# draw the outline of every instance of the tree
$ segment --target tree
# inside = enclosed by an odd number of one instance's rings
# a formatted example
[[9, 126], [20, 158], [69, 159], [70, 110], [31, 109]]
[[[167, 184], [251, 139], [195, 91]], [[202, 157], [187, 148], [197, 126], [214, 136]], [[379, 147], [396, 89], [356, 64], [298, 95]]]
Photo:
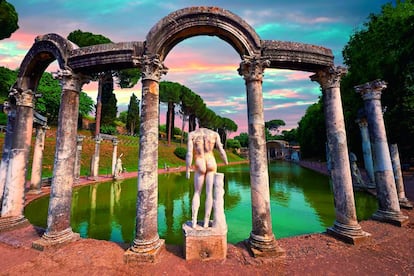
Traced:
[[0, 27], [1, 25], [0, 32], [0, 40], [10, 37], [12, 33], [13, 33], [19, 28], [18, 23], [18, 15], [13, 5], [4, 0], [0, 0]]
[[237, 136], [234, 137], [234, 139], [239, 141], [242, 148], [243, 147], [248, 147], [249, 138], [248, 134], [243, 132], [244, 133], [241, 133]]
[[180, 98], [182, 87], [183, 86], [178, 83], [165, 81], [161, 81], [159, 85], [159, 89], [160, 99], [161, 102], [167, 103], [168, 107], [167, 106], [166, 123], [166, 129], [168, 145], [170, 145], [173, 134], [174, 125], [175, 117], [175, 105], [180, 102]]
[[130, 101], [128, 106], [126, 122], [126, 127], [128, 132], [132, 135], [139, 133], [140, 113], [139, 108], [139, 104], [140, 102], [133, 92], [130, 98]]
[[15, 70], [11, 70], [5, 67], [0, 66], [0, 103], [2, 103], [6, 100], [7, 100], [10, 90], [10, 89], [16, 81], [18, 72]]
[[326, 155], [325, 142], [326, 144], [326, 135], [325, 120], [322, 101], [321, 98], [318, 102], [308, 107], [304, 115], [299, 122], [299, 126], [297, 130], [297, 137], [299, 141], [301, 149], [301, 153], [303, 157], [315, 157], [319, 158], [324, 159]]
[[114, 122], [117, 116], [117, 100], [115, 94], [113, 93], [114, 89], [114, 84], [112, 76], [112, 74], [108, 73], [105, 74], [106, 78], [102, 78], [102, 97], [101, 99], [102, 103], [102, 107], [101, 124], [104, 125], [111, 126], [115, 126], [115, 122]]
[[220, 135], [221, 140], [224, 146], [226, 147], [227, 143], [226, 144], [228, 134], [232, 132], [233, 132], [237, 131], [238, 127], [236, 123], [232, 120], [228, 118], [221, 118], [220, 116], [220, 125], [219, 125], [217, 130]]
[[280, 119], [276, 119], [272, 120], [265, 122], [265, 128], [266, 128], [271, 132], [278, 132], [280, 126], [284, 126], [286, 125], [284, 121]]
[[341, 83], [341, 89], [348, 135], [351, 139], [351, 145], [355, 145], [357, 140], [360, 145], [359, 130], [355, 123], [358, 110], [362, 105], [361, 97], [355, 93], [353, 86], [377, 79], [382, 79], [388, 83], [387, 88], [383, 93], [381, 99], [382, 105], [387, 107], [384, 118], [389, 143], [398, 143], [403, 160], [414, 156], [414, 148], [412, 142], [414, 138], [414, 20], [413, 12], [414, 8], [414, 0], [396, 1], [395, 5], [387, 4], [382, 7], [381, 14], [371, 14], [361, 30], [355, 32], [343, 50], [344, 62], [348, 67], [349, 72]]
[[127, 123], [127, 119], [128, 111], [123, 111], [119, 113], [118, 120], [125, 124]]

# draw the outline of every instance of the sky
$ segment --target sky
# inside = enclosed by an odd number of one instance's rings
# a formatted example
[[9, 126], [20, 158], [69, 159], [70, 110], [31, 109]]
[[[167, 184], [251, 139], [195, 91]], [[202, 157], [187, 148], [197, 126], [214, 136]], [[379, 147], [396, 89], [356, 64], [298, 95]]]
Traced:
[[[343, 1], [321, 0], [236, 0], [211, 0], [207, 1], [195, 0], [158, 1], [150, 0], [81, 0], [8, 0], [15, 8], [19, 16], [19, 29], [9, 38], [0, 41], [0, 66], [17, 69], [33, 43], [36, 36], [54, 32], [66, 38], [71, 31], [78, 29], [106, 36], [114, 42], [143, 41], [151, 28], [160, 20], [175, 10], [192, 6], [217, 6], [228, 10], [240, 17], [253, 27], [261, 39], [289, 41], [313, 44], [331, 49], [335, 58], [335, 65], [343, 65], [342, 50], [353, 33], [361, 29], [371, 13], [380, 13], [382, 5], [392, 0], [351, 0]], [[240, 62], [240, 57], [228, 43], [213, 36], [196, 36], [183, 41], [174, 47], [163, 62], [169, 69], [168, 74], [161, 79], [183, 84], [202, 97], [207, 106], [220, 116], [232, 119], [238, 126], [238, 131], [234, 135], [241, 132], [247, 132], [247, 117], [246, 90], [243, 78], [237, 72]], [[285, 121], [286, 125], [281, 130], [295, 128], [309, 105], [315, 103], [321, 94], [319, 84], [310, 81], [309, 76], [313, 73], [287, 70], [265, 69], [263, 83], [263, 93], [265, 120], [280, 119]], [[131, 89], [116, 88], [115, 92], [118, 102], [118, 111], [126, 110], [132, 93], [141, 98], [141, 82]], [[93, 82], [82, 87], [95, 101], [96, 97], [97, 83]], [[165, 105], [161, 103], [161, 124], [165, 123]], [[46, 71], [57, 71], [56, 64], [51, 64]]]

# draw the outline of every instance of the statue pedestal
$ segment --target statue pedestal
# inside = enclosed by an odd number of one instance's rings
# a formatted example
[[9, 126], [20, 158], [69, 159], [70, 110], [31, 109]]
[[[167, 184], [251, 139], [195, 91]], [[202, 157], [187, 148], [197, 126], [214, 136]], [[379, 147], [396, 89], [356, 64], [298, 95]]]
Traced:
[[226, 259], [227, 251], [227, 229], [214, 228], [212, 227], [204, 228], [199, 225], [194, 229], [192, 225], [191, 221], [187, 221], [182, 227], [185, 238], [184, 247], [184, 255], [186, 260], [219, 260]]

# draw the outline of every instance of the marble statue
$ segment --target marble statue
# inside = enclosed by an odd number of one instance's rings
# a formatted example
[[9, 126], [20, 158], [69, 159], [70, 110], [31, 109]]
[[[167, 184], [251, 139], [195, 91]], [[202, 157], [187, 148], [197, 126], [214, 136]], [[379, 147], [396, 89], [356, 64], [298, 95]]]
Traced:
[[363, 179], [362, 178], [360, 171], [356, 162], [357, 162], [357, 158], [355, 154], [351, 152], [349, 154], [349, 159], [351, 168], [352, 180], [354, 186], [359, 187], [365, 187], [365, 183]]

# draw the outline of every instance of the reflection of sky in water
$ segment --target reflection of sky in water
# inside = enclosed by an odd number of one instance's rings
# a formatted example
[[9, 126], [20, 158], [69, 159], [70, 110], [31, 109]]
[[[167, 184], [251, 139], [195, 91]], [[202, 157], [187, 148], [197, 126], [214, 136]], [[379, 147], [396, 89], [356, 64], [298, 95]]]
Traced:
[[[277, 162], [270, 164], [269, 169], [272, 223], [273, 231], [278, 238], [324, 231], [329, 226], [333, 224], [335, 217], [332, 194], [327, 178], [309, 170], [300, 167], [294, 164]], [[134, 239], [137, 189], [136, 179], [128, 179], [121, 182], [109, 182], [77, 189], [73, 192], [71, 223], [73, 230], [80, 233], [82, 237], [86, 237], [111, 240], [117, 242], [130, 242]], [[193, 180], [186, 180], [184, 173], [175, 173], [167, 175], [159, 175], [158, 218], [158, 230], [161, 237], [171, 244], [183, 244], [182, 224], [186, 221], [191, 219], [191, 202], [193, 191]], [[251, 229], [251, 211], [250, 178], [248, 164], [219, 167], [220, 172], [225, 172], [225, 211], [228, 228], [228, 242], [235, 243], [243, 240], [249, 237]], [[31, 203], [25, 212], [28, 219], [35, 225], [46, 227], [48, 198], [42, 198]], [[362, 194], [356, 194], [356, 201], [361, 207], [357, 215], [362, 218], [368, 218], [376, 208], [376, 200], [372, 197]], [[204, 196], [202, 196], [199, 214], [199, 220], [204, 218]]]

